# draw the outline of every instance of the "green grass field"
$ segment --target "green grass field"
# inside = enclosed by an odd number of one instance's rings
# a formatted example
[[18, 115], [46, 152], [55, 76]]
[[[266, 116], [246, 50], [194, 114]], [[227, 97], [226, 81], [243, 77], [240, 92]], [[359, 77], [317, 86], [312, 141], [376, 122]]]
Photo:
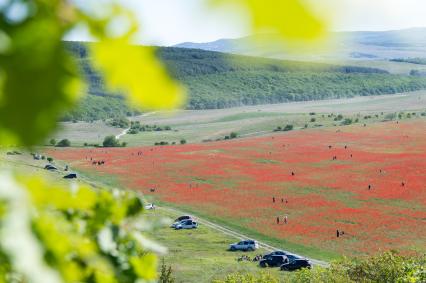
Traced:
[[[266, 270], [259, 267], [256, 262], [238, 261], [236, 259], [242, 255], [247, 255], [252, 258], [257, 254], [266, 252], [262, 250], [251, 252], [231, 252], [226, 250], [229, 244], [239, 241], [237, 239], [227, 236], [208, 227], [200, 225], [198, 229], [188, 230], [177, 230], [167, 227], [162, 227], [147, 234], [169, 249], [169, 253], [163, 257], [166, 265], [171, 265], [175, 275], [177, 282], [209, 282], [213, 279], [218, 278], [222, 278], [225, 274], [237, 272], [244, 272], [255, 273]], [[179, 216], [175, 213], [162, 209], [147, 211], [147, 218], [152, 221], [158, 221], [163, 218], [173, 219]], [[276, 274], [286, 274], [280, 271], [276, 268], [271, 268], [266, 271]]]

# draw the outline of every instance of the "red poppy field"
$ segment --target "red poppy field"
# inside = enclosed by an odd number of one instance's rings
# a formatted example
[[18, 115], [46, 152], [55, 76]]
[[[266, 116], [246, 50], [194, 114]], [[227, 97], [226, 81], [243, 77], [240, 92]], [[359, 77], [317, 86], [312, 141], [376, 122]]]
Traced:
[[[218, 220], [224, 223], [263, 235], [276, 243], [280, 240], [283, 248], [292, 248], [303, 252], [304, 246], [308, 255], [315, 256], [315, 250], [331, 255], [353, 255], [372, 254], [382, 250], [395, 249], [403, 252], [426, 251], [426, 120], [414, 120], [405, 122], [389, 122], [363, 126], [359, 125], [335, 128], [296, 131], [268, 136], [210, 143], [172, 146], [109, 149], [76, 149], [52, 150], [48, 153], [58, 159], [65, 160], [78, 169], [115, 175], [125, 186], [153, 196], [164, 203], [169, 203]], [[92, 165], [93, 160], [104, 160], [104, 165]], [[345, 232], [337, 238], [336, 230]], [[283, 223], [284, 215], [288, 217], [287, 225]]]

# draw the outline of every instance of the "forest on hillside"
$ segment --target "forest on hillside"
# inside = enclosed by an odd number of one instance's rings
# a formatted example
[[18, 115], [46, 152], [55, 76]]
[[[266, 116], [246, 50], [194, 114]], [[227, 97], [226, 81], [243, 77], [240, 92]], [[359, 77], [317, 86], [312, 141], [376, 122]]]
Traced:
[[[171, 76], [180, 81], [189, 91], [188, 109], [209, 109], [224, 108], [245, 105], [251, 105], [350, 97], [389, 94], [426, 89], [426, 78], [419, 76], [412, 76], [392, 75], [382, 69], [351, 66], [338, 66], [316, 63], [288, 61], [227, 54], [202, 50], [164, 47], [157, 50], [159, 56], [167, 68]], [[109, 93], [105, 90], [102, 78], [92, 67], [87, 49], [84, 44], [75, 42], [66, 42], [68, 47], [78, 60], [82, 71], [88, 83], [88, 92], [92, 95], [84, 99], [72, 113], [68, 113], [64, 116], [63, 121], [78, 120], [84, 120], [88, 121], [118, 117], [124, 115], [128, 116], [137, 113], [129, 109], [118, 95]]]

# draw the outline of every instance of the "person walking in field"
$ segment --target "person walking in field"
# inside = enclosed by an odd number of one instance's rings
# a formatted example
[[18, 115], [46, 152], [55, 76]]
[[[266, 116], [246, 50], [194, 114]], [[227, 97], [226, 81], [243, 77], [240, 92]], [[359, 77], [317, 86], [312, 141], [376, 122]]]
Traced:
[[284, 224], [287, 224], [288, 222], [288, 217], [286, 214], [284, 217]]
[[336, 235], [338, 239], [340, 235], [339, 230], [336, 230]]
[[280, 221], [278, 216], [276, 219], [277, 224], [279, 224]]
[[275, 197], [272, 198], [273, 203], [275, 203]]

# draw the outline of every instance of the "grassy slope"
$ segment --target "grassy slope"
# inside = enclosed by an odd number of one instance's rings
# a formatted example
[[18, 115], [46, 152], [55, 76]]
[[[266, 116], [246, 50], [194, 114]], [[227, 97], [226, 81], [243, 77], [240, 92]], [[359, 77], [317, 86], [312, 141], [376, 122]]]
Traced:
[[[236, 239], [222, 234], [207, 227], [200, 225], [199, 229], [178, 231], [165, 227], [148, 234], [160, 243], [169, 248], [169, 253], [164, 257], [166, 265], [171, 265], [176, 275], [177, 282], [209, 282], [215, 278], [221, 278], [226, 274], [240, 271], [254, 273], [261, 271], [257, 264], [252, 262], [239, 262], [235, 259], [243, 254], [252, 257], [256, 254], [263, 253], [260, 251], [243, 253], [239, 252], [231, 252], [226, 250], [229, 244], [237, 241]], [[148, 217], [153, 220], [163, 217], [171, 218], [176, 218], [177, 215], [168, 211], [157, 209], [158, 210], [148, 212]], [[279, 275], [278, 269], [269, 269], [268, 271]]]

